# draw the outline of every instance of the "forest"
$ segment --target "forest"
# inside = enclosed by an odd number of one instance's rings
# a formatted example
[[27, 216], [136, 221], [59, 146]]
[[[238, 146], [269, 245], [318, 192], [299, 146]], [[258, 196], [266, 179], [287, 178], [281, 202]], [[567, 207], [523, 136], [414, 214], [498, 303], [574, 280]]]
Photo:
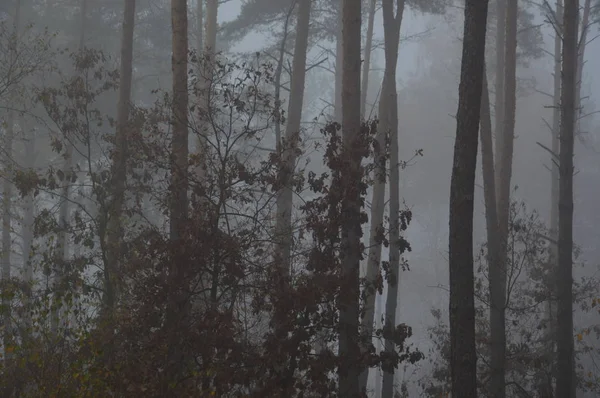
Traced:
[[600, 81], [594, 71], [600, 69], [600, 0], [101, 0], [0, 0], [0, 397], [159, 397], [588, 398], [600, 396], [600, 243], [598, 201], [600, 194]]

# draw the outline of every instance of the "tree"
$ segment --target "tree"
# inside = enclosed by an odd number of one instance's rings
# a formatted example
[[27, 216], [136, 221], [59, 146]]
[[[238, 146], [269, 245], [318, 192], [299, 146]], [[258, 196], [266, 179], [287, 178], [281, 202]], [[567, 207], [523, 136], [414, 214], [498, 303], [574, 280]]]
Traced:
[[573, 306], [572, 302], [573, 292], [572, 254], [573, 250], [573, 179], [574, 133], [576, 117], [577, 51], [578, 16], [579, 2], [575, 0], [564, 0], [562, 61], [560, 145], [559, 164], [559, 203], [558, 226], [558, 275], [557, 294], [558, 299], [557, 330], [557, 346], [558, 354], [556, 392], [557, 396], [564, 397], [575, 397], [574, 362], [573, 321]]
[[377, 0], [370, 0], [368, 10], [368, 19], [366, 37], [364, 51], [364, 57], [361, 86], [361, 116], [364, 120], [366, 109], [367, 96], [369, 89], [369, 78], [371, 62], [374, 24]]
[[361, 191], [356, 181], [360, 181], [362, 152], [360, 136], [361, 123], [360, 116], [360, 85], [361, 63], [360, 44], [361, 26], [361, 0], [342, 0], [342, 52], [343, 56], [342, 69], [342, 120], [343, 142], [342, 158], [347, 166], [341, 181], [341, 187], [344, 197], [341, 206], [345, 218], [341, 228], [341, 248], [342, 264], [339, 309], [339, 348], [340, 364], [338, 368], [339, 386], [339, 396], [353, 398], [360, 396], [359, 385], [360, 366], [359, 327], [359, 264], [362, 256], [360, 240], [362, 235], [361, 220]]
[[277, 198], [277, 222], [276, 231], [279, 242], [275, 260], [282, 268], [282, 275], [287, 279], [289, 275], [291, 266], [291, 254], [293, 237], [292, 222], [293, 198], [293, 178], [297, 155], [297, 145], [299, 138], [304, 94], [306, 59], [308, 44], [311, 0], [300, 0], [298, 6], [298, 18], [292, 70], [292, 80], [285, 137], [283, 145], [281, 169], [281, 185]]
[[474, 188], [482, 89], [485, 57], [485, 43], [488, 0], [466, 0], [464, 18], [465, 16], [459, 94], [459, 101], [450, 194], [449, 266], [450, 270], [450, 304], [451, 362], [452, 396], [469, 398], [477, 396], [476, 377], [475, 323], [473, 256], [473, 222]]
[[135, 0], [125, 1], [122, 28], [120, 78], [117, 112], [115, 144], [111, 168], [111, 177], [112, 195], [106, 228], [107, 228], [107, 249], [108, 259], [105, 272], [105, 284], [107, 291], [105, 304], [109, 313], [113, 308], [118, 297], [118, 283], [117, 276], [122, 254], [121, 242], [123, 238], [122, 216], [126, 190], [127, 168], [129, 131], [132, 127], [129, 124], [133, 63], [133, 42], [135, 19]]
[[[385, 68], [381, 94], [380, 111], [383, 133], [390, 133], [390, 234], [389, 269], [391, 282], [389, 287], [386, 302], [385, 322], [386, 326], [391, 328], [395, 327], [396, 313], [398, 302], [398, 289], [400, 274], [400, 256], [408, 247], [400, 236], [401, 225], [406, 224], [403, 219], [401, 223], [399, 188], [400, 190], [400, 176], [398, 116], [398, 100], [396, 88], [396, 74], [400, 33], [405, 4], [404, 0], [396, 1], [396, 10], [394, 10], [394, 0], [383, 0], [382, 6], [383, 10], [385, 45]], [[382, 397], [387, 398], [392, 398], [394, 389], [394, 372], [385, 371], [383, 376]], [[385, 347], [386, 353], [391, 354], [394, 349], [394, 342], [386, 338]]]

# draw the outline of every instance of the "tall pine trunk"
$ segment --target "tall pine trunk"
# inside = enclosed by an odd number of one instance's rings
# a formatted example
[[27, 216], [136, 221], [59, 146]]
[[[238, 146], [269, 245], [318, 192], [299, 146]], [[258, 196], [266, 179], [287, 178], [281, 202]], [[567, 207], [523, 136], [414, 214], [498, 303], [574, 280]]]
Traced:
[[466, 0], [463, 44], [455, 145], [450, 193], [449, 228], [450, 304], [449, 302], [451, 351], [450, 358], [452, 397], [475, 398], [477, 394], [477, 358], [475, 346], [475, 319], [473, 253], [473, 224], [474, 190], [482, 89], [484, 74], [486, 28], [487, 22], [488, 0]]
[[291, 267], [291, 254], [293, 238], [292, 223], [293, 201], [293, 177], [296, 161], [296, 152], [299, 140], [304, 93], [310, 14], [311, 0], [299, 0], [296, 36], [292, 68], [291, 88], [287, 122], [280, 169], [280, 181], [282, 185], [278, 192], [277, 199], [277, 223], [276, 227], [277, 237], [276, 261], [281, 268], [283, 277], [288, 278]]
[[556, 390], [559, 397], [575, 398], [574, 361], [573, 321], [572, 287], [573, 283], [572, 264], [573, 240], [573, 180], [574, 132], [576, 120], [577, 51], [578, 15], [579, 2], [575, 0], [565, 0], [564, 7], [562, 65], [560, 143], [559, 166], [559, 206], [558, 229], [558, 277], [557, 288], [558, 304], [557, 349], [558, 353]]
[[361, 0], [343, 0], [342, 49], [343, 58], [342, 69], [342, 100], [343, 160], [347, 165], [342, 173], [341, 182], [344, 193], [342, 204], [342, 212], [344, 216], [341, 229], [341, 283], [338, 303], [339, 311], [339, 352], [340, 362], [338, 367], [339, 387], [339, 397], [356, 398], [360, 396], [359, 383], [360, 367], [359, 322], [359, 273], [361, 254], [361, 238], [362, 234], [361, 219], [361, 194], [358, 182], [362, 178], [361, 163], [363, 148], [360, 148], [360, 90], [361, 60], [360, 47], [361, 25]]

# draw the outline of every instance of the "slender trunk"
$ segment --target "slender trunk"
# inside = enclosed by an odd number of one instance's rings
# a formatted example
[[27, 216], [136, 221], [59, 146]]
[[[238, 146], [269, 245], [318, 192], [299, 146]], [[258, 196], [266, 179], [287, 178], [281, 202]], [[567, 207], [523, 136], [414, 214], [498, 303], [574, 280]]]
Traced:
[[292, 222], [293, 198], [293, 177], [296, 160], [296, 152], [300, 129], [304, 94], [306, 63], [306, 57], [308, 46], [308, 40], [311, 0], [299, 0], [296, 38], [293, 58], [290, 97], [285, 137], [280, 168], [280, 181], [282, 185], [277, 196], [277, 224], [276, 229], [278, 242], [276, 252], [276, 261], [281, 268], [282, 274], [286, 280], [289, 275], [291, 267], [291, 252], [293, 239]]
[[490, 314], [491, 344], [491, 366], [490, 393], [493, 398], [504, 398], [506, 394], [505, 382], [506, 358], [505, 305], [506, 305], [507, 245], [511, 197], [510, 192], [512, 172], [516, 101], [516, 61], [518, 0], [507, 0], [505, 25], [506, 29], [504, 67], [504, 100], [502, 126], [502, 131], [497, 133], [497, 154], [496, 185], [497, 189], [496, 193], [499, 236], [501, 252], [498, 267], [490, 277], [490, 290], [491, 310]]
[[359, 323], [359, 267], [361, 256], [361, 193], [357, 183], [362, 178], [361, 163], [363, 148], [360, 148], [360, 86], [361, 64], [360, 44], [361, 28], [361, 0], [343, 0], [342, 47], [343, 60], [342, 67], [342, 113], [343, 147], [342, 156], [347, 165], [342, 174], [341, 182], [344, 193], [342, 204], [342, 213], [344, 217], [341, 230], [341, 281], [339, 303], [339, 352], [340, 362], [338, 367], [339, 389], [339, 397], [356, 398], [360, 396], [359, 383], [360, 368]]
[[203, 4], [204, 0], [196, 0], [197, 4], [196, 10], [197, 28], [197, 54], [199, 58], [202, 54], [203, 48], [203, 41], [204, 37], [203, 32], [203, 23], [204, 15]]
[[[60, 261], [54, 277], [54, 301], [51, 316], [51, 329], [55, 336], [59, 328], [63, 310], [62, 299], [63, 271], [61, 263], [64, 264], [68, 258], [68, 243], [69, 235], [68, 231], [69, 219], [70, 189], [72, 177], [73, 149], [73, 145], [67, 142], [66, 146], [63, 166], [64, 184], [62, 188], [62, 200], [59, 211], [59, 222], [60, 232], [58, 238], [58, 249], [60, 257]], [[81, 0], [80, 7], [80, 24], [79, 51], [83, 51], [86, 31], [86, 20], [88, 0]]]
[[558, 352], [557, 375], [557, 397], [575, 398], [574, 361], [572, 286], [573, 282], [572, 267], [573, 235], [573, 181], [574, 131], [576, 119], [577, 51], [577, 22], [579, 5], [577, 0], [565, 0], [564, 7], [562, 63], [561, 118], [559, 166], [559, 190], [558, 255], [558, 309], [557, 346]]
[[[504, 271], [502, 265], [502, 248], [499, 236], [499, 232], [494, 171], [494, 161], [490, 104], [487, 77], [484, 76], [482, 92], [481, 107], [480, 133], [485, 207], [487, 240], [487, 258], [489, 270], [490, 296], [490, 325], [492, 325], [492, 335], [491, 348], [494, 364], [503, 364], [505, 349], [504, 321], [504, 301], [503, 284], [497, 283], [504, 280]], [[496, 367], [491, 370], [495, 378], [490, 381], [496, 383], [490, 385], [492, 396], [501, 396], [504, 392], [504, 387], [499, 386], [500, 382], [504, 383], [504, 369]], [[499, 326], [500, 330], [493, 329]]]
[[[382, 0], [382, 6], [385, 48], [385, 69], [381, 95], [380, 110], [381, 120], [384, 120], [384, 134], [389, 132], [390, 138], [390, 232], [389, 236], [390, 246], [389, 253], [390, 279], [388, 285], [385, 315], [385, 327], [395, 328], [398, 299], [398, 293], [400, 266], [400, 234], [399, 165], [398, 112], [398, 103], [396, 85], [396, 73], [400, 31], [405, 5], [405, 0]], [[394, 389], [394, 372], [384, 372], [382, 384], [382, 398], [392, 398]], [[393, 341], [385, 340], [385, 351], [391, 356], [396, 347]]]
[[[172, 119], [170, 209], [170, 239], [176, 246], [184, 235], [187, 226], [188, 210], [188, 80], [188, 27], [187, 0], [171, 0], [172, 40]], [[162, 382], [161, 396], [171, 396], [169, 386], [177, 377], [184, 361], [185, 355], [181, 348], [181, 343], [175, 339], [175, 330], [183, 326], [181, 320], [185, 318], [187, 310], [187, 303], [183, 284], [186, 279], [185, 268], [178, 263], [188, 260], [176, 258], [172, 262], [169, 272], [169, 284], [172, 288], [167, 305], [167, 326], [170, 330], [168, 345], [168, 358]]]
[[334, 120], [339, 123], [342, 119], [342, 91], [343, 59], [342, 31], [343, 27], [342, 12], [343, 0], [337, 0], [338, 8], [338, 24], [336, 32], [336, 52], [335, 77], [334, 100]]
[[450, 301], [449, 305], [451, 350], [450, 355], [452, 397], [473, 398], [477, 397], [477, 359], [475, 345], [475, 319], [473, 253], [473, 225], [474, 191], [478, 138], [485, 57], [485, 44], [488, 4], [488, 0], [466, 0], [463, 44], [455, 145], [450, 194], [449, 229]]
[[204, 49], [202, 57], [199, 61], [201, 68], [197, 89], [199, 119], [198, 126], [197, 151], [199, 155], [200, 163], [196, 169], [196, 172], [200, 181], [206, 178], [208, 163], [209, 146], [206, 144], [207, 137], [211, 135], [210, 111], [210, 106], [211, 88], [213, 77], [213, 71], [216, 54], [216, 47], [218, 4], [218, 0], [207, 0], [206, 5], [205, 31], [203, 39], [204, 41]]
[[[551, 292], [556, 292], [556, 275], [558, 264], [558, 217], [559, 187], [559, 164], [558, 159], [560, 148], [560, 117], [561, 75], [562, 71], [561, 62], [561, 54], [562, 44], [561, 35], [555, 31], [554, 52], [554, 77], [553, 100], [553, 109], [551, 151], [551, 180], [550, 203], [550, 226], [549, 231], [551, 240], [550, 245], [550, 270], [552, 283], [549, 287]], [[549, 356], [548, 362], [551, 368], [551, 379], [549, 384], [542, 387], [548, 396], [553, 396], [552, 379], [556, 379], [556, 363], [554, 353], [556, 349], [556, 302], [551, 294], [546, 307], [546, 314], [549, 324], [548, 328]], [[556, 29], [561, 29], [562, 25], [562, 0], [557, 0], [556, 5]]]
[[[2, 241], [1, 268], [1, 280], [3, 287], [2, 298], [3, 344], [6, 366], [11, 359], [11, 355], [7, 348], [12, 345], [14, 340], [12, 322], [12, 301], [5, 292], [8, 291], [11, 283], [11, 268], [12, 240], [11, 236], [12, 222], [12, 204], [14, 168], [13, 161], [14, 126], [15, 118], [15, 113], [9, 110], [6, 125], [3, 150], [4, 156], [4, 180], [2, 186]], [[20, 26], [21, 1], [17, 0], [14, 19], [13, 39], [10, 47], [11, 51], [8, 56], [15, 62], [17, 58], [18, 50], [18, 37]], [[12, 387], [8, 386], [2, 389], [4, 396], [12, 396]], [[6, 80], [10, 81], [10, 73]]]
[[591, 4], [591, 0], [585, 0], [581, 22], [581, 33], [578, 44], [577, 66], [576, 77], [576, 93], [575, 97], [576, 105], [576, 123], [575, 134], [580, 134], [580, 121], [583, 113], [583, 109], [581, 103], [582, 98], [581, 95], [583, 73], [583, 69], [585, 58], [585, 53], [587, 37], [590, 26], [589, 17], [590, 19]]
[[366, 104], [368, 92], [370, 68], [372, 50], [372, 46], [374, 26], [374, 20], [376, 8], [376, 0], [369, 0], [368, 21], [365, 44], [362, 74], [361, 99], [361, 119], [365, 120], [366, 108]]
[[[504, 127], [505, 79], [505, 45], [506, 23], [506, 0], [496, 0], [496, 45], [495, 52], [496, 50], [495, 87], [495, 105], [494, 103], [496, 143], [495, 147], [496, 151], [494, 156], [495, 162], [495, 168], [496, 172], [500, 169], [501, 151], [501, 140], [503, 136]], [[499, 188], [500, 184], [498, 179], [500, 175], [496, 174], [495, 186]], [[496, 191], [495, 195], [499, 194]]]
[[105, 282], [106, 299], [104, 304], [109, 311], [113, 308], [118, 298], [118, 280], [116, 276], [119, 271], [122, 252], [121, 242], [123, 238], [122, 221], [122, 211], [125, 199], [128, 149], [128, 134], [131, 127], [129, 123], [132, 77], [133, 49], [133, 39], [135, 19], [135, 0], [125, 0], [122, 30], [120, 76], [120, 81], [116, 128], [115, 145], [111, 168], [112, 172], [111, 188], [113, 192], [108, 217], [107, 255], [108, 261], [106, 265], [108, 272]]
[[[2, 186], [2, 259], [1, 278], [5, 291], [11, 282], [11, 263], [12, 241], [11, 237], [12, 219], [12, 200], [13, 188], [12, 184], [13, 170], [12, 158], [14, 135], [14, 113], [10, 111], [6, 125], [3, 149], [4, 155], [4, 173], [5, 177]], [[7, 346], [11, 345], [12, 337], [11, 300], [4, 293], [2, 296], [3, 318], [3, 340], [5, 351]]]
[[172, 61], [173, 86], [172, 121], [173, 125], [172, 148], [172, 179], [171, 186], [172, 192], [170, 229], [171, 239], [176, 240], [181, 237], [187, 217], [188, 200], [187, 196], [188, 156], [188, 138], [187, 134], [188, 122], [188, 78], [187, 73], [188, 53], [187, 24], [187, 13], [186, 0], [172, 0], [172, 46], [173, 50]]
[[276, 150], [277, 154], [281, 154], [281, 143], [282, 139], [281, 132], [282, 117], [281, 110], [281, 79], [283, 72], [283, 67], [286, 50], [289, 24], [291, 16], [295, 7], [295, 1], [290, 7], [286, 16], [283, 29], [281, 42], [279, 48], [278, 59], [274, 74], [274, 98], [275, 128]]
[[[34, 215], [35, 205], [33, 192], [29, 192], [25, 198], [24, 203], [24, 215], [22, 228], [23, 250], [23, 283], [27, 286], [26, 293], [24, 297], [25, 317], [26, 333], [32, 332], [31, 328], [32, 322], [30, 309], [31, 301], [31, 286], [33, 279], [33, 267], [31, 261], [31, 252], [34, 236]], [[33, 169], [35, 165], [35, 133], [27, 129], [25, 132], [25, 143], [24, 148], [25, 158], [27, 162], [24, 168]]]

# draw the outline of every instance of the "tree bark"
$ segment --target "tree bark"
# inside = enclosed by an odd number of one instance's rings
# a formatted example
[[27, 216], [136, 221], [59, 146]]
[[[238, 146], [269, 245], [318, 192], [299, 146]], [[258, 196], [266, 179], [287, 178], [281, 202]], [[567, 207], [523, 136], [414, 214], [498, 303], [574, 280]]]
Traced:
[[372, 53], [372, 46], [374, 26], [374, 20], [376, 9], [376, 0], [369, 0], [368, 21], [365, 44], [362, 74], [361, 99], [361, 117], [364, 121], [366, 112], [366, 104], [368, 92], [371, 57]]
[[474, 189], [483, 79], [485, 58], [485, 44], [488, 4], [488, 0], [466, 0], [463, 44], [455, 145], [450, 194], [449, 228], [450, 301], [449, 305], [451, 350], [450, 360], [452, 391], [452, 397], [470, 398], [477, 396], [475, 332], [474, 283], [473, 256], [473, 223]]
[[342, 213], [344, 217], [341, 229], [341, 281], [339, 302], [339, 352], [340, 362], [338, 367], [339, 389], [339, 397], [356, 398], [360, 396], [359, 383], [360, 367], [359, 322], [359, 267], [361, 256], [361, 193], [357, 182], [362, 179], [361, 162], [363, 148], [360, 148], [360, 91], [361, 59], [360, 48], [361, 24], [361, 0], [343, 0], [342, 49], [343, 56], [342, 71], [342, 113], [343, 147], [342, 156], [347, 165], [342, 173], [341, 181], [344, 192], [342, 203]]
[[558, 252], [558, 309], [557, 346], [558, 354], [556, 390], [559, 397], [575, 397], [574, 362], [573, 321], [572, 288], [573, 281], [572, 268], [573, 236], [573, 180], [574, 132], [576, 120], [577, 53], [578, 11], [579, 5], [577, 0], [565, 0], [564, 9], [562, 63], [561, 118], [559, 168], [559, 189]]
[[277, 200], [277, 238], [276, 261], [281, 268], [282, 274], [287, 280], [291, 267], [291, 254], [293, 238], [292, 223], [293, 201], [293, 188], [292, 184], [296, 160], [296, 151], [299, 137], [303, 104], [306, 69], [306, 60], [308, 45], [311, 0], [299, 0], [296, 37], [293, 60], [290, 96], [284, 146], [282, 153], [282, 162], [280, 166], [280, 179], [282, 186], [278, 191]]

